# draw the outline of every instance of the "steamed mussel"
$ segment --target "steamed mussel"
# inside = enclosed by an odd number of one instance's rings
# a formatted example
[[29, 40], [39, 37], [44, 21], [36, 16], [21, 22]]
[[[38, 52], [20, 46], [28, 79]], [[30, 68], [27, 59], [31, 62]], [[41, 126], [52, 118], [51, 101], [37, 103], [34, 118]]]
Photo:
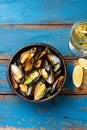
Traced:
[[41, 100], [47, 98], [48, 98], [58, 91], [59, 87], [60, 89], [62, 85], [64, 80], [64, 69], [63, 64], [61, 60], [55, 53], [55, 52], [48, 47], [44, 48], [40, 47], [32, 47], [32, 48], [26, 51], [25, 51], [19, 55], [18, 59], [15, 60], [14, 63], [11, 64], [11, 68], [12, 82], [13, 87], [15, 88], [17, 92], [18, 92], [27, 98], [33, 100], [38, 101], [36, 100]]

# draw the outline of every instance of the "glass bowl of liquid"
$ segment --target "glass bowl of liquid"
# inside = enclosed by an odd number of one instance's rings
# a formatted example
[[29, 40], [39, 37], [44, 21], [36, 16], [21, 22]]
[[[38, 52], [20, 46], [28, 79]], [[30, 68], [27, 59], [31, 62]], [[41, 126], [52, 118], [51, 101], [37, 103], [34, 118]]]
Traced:
[[74, 53], [74, 55], [79, 57], [80, 56], [85, 57], [83, 56], [87, 56], [87, 21], [81, 21], [83, 22], [79, 22], [73, 25], [71, 29], [71, 33], [69, 43], [69, 47], [72, 53], [73, 55]]

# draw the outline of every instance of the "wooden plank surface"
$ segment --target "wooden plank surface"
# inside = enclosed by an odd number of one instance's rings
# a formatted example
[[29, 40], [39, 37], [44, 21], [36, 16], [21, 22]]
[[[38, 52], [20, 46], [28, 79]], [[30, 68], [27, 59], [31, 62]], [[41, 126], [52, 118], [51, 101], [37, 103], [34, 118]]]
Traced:
[[[84, 72], [84, 77], [83, 82], [81, 88], [77, 89], [73, 84], [72, 79], [72, 74], [74, 66], [75, 65], [77, 64], [77, 60], [66, 60], [67, 70], [67, 76], [66, 81], [64, 87], [61, 92], [61, 94], [65, 95], [66, 94], [70, 95], [70, 94], [74, 95], [73, 94], [77, 95], [81, 94], [85, 95], [83, 94], [87, 94], [87, 78], [86, 74], [87, 76], [87, 72], [85, 69]], [[7, 75], [6, 74], [7, 64], [3, 62], [0, 64], [0, 75], [1, 73], [0, 78], [0, 94], [14, 94], [10, 88], [9, 84], [7, 82]]]
[[0, 79], [0, 94], [14, 94], [11, 90], [7, 82], [6, 71], [7, 65], [11, 57], [12, 54], [21, 47], [27, 44], [34, 42], [43, 42], [53, 46], [54, 47], [62, 53], [67, 64], [67, 77], [66, 82], [62, 91], [61, 94], [84, 94], [82, 95], [87, 94], [87, 76], [86, 78], [87, 71], [84, 71], [84, 78], [83, 83], [80, 89], [75, 88], [72, 82], [72, 72], [74, 67], [77, 63], [78, 58], [74, 56], [72, 56], [70, 51], [68, 47], [69, 36], [70, 32], [71, 26], [64, 26], [62, 27], [58, 26], [51, 28], [51, 26], [41, 27], [41, 26], [37, 28], [29, 27], [28, 25], [24, 26], [24, 25], [19, 26], [15, 25], [7, 25], [9, 26], [4, 25], [0, 27], [0, 47], [0, 74], [1, 72]]
[[[5, 95], [1, 96], [0, 97], [0, 126], [4, 127], [9, 126], [20, 128], [34, 128], [40, 130], [40, 128], [44, 128], [47, 130], [67, 130], [71, 128], [79, 128], [82, 130], [81, 128], [87, 128], [87, 96], [57, 96], [57, 98], [53, 101], [45, 103], [35, 104], [27, 102], [23, 100], [16, 96], [6, 95], [8, 96]], [[72, 130], [74, 129], [70, 129]]]
[[[56, 26], [56, 28], [51, 28], [51, 26], [47, 26], [46, 28], [42, 27], [38, 28], [31, 28], [26, 26], [25, 28], [25, 26], [17, 27], [13, 25], [14, 26], [7, 26], [3, 27], [5, 26], [0, 26], [0, 52], [2, 53], [6, 53], [11, 56], [11, 55], [21, 47], [23, 47], [23, 46], [33, 42], [41, 42], [46, 43], [50, 45], [51, 45], [56, 48], [63, 54], [71, 54], [70, 50], [69, 50], [68, 46], [70, 31], [71, 28], [66, 26], [64, 28], [64, 26], [62, 27]], [[65, 48], [66, 46], [66, 50]]]
[[[72, 80], [72, 72], [75, 65], [78, 64], [78, 57], [72, 56], [68, 46], [69, 39], [70, 35], [70, 31], [72, 26], [75, 22], [83, 20], [87, 20], [87, 0], [65, 0], [61, 1], [57, 0], [53, 1], [53, 0], [25, 0], [27, 1], [21, 0], [0, 0], [0, 130], [87, 130], [87, 75], [87, 71], [84, 71], [84, 77], [82, 85], [80, 89], [78, 89], [73, 85]], [[10, 88], [9, 84], [7, 83], [6, 72], [7, 66], [9, 61], [11, 57], [19, 48], [33, 42], [43, 42], [53, 46], [62, 53], [66, 62], [67, 66], [67, 77], [66, 82], [62, 91], [56, 98], [56, 99], [49, 102], [38, 104], [34, 104], [23, 100], [14, 94]]]
[[[87, 96], [83, 96], [81, 95], [87, 94], [87, 82], [86, 71], [84, 71], [84, 80], [81, 89], [77, 89], [73, 86], [72, 79], [72, 74], [73, 68], [77, 63], [78, 58], [71, 55], [71, 53], [68, 47], [69, 35], [71, 27], [71, 25], [65, 26], [67, 25], [56, 25], [51, 27], [51, 25], [47, 25], [42, 27], [40, 25], [35, 27], [27, 25], [6, 25], [0, 27], [0, 75], [0, 105], [0, 122], [1, 130], [11, 130], [15, 130], [19, 128], [21, 128], [18, 130], [24, 130], [22, 129], [29, 130], [58, 130], [56, 129], [63, 130], [76, 130], [80, 128], [80, 130], [84, 128], [86, 130], [87, 128], [87, 120], [86, 116], [87, 112], [86, 113], [87, 107], [86, 103], [87, 97]], [[50, 102], [39, 104], [35, 104], [29, 103], [21, 99], [12, 92], [7, 82], [6, 75], [6, 69], [9, 61], [11, 57], [14, 53], [17, 50], [21, 47], [27, 44], [35, 41], [42, 42], [44, 42], [57, 48], [63, 55], [67, 65], [67, 79], [64, 87], [61, 93], [60, 94], [62, 95], [58, 95], [56, 99]], [[71, 96], [68, 95], [73, 95]]]
[[85, 0], [62, 0], [64, 1], [58, 0], [54, 0], [56, 1], [50, 0], [43, 0], [45, 1], [39, 0], [25, 0], [27, 1], [21, 0], [0, 0], [0, 23], [21, 23], [38, 24], [53, 23], [68, 22], [76, 22], [81, 20], [85, 20], [87, 16], [87, 8], [86, 10], [87, 1]]

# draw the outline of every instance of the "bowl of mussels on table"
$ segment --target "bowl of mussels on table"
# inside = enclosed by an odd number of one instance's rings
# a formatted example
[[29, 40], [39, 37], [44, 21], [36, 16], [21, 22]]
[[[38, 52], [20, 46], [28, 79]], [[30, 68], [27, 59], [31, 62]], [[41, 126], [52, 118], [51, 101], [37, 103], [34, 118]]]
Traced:
[[14, 92], [16, 94], [22, 98], [32, 102], [41, 102], [50, 100], [57, 96], [59, 92], [64, 85], [66, 78], [66, 65], [63, 57], [59, 52], [58, 50], [57, 50], [53, 47], [43, 43], [33, 43], [26, 46], [25, 46], [16, 52], [12, 57], [9, 63], [7, 70], [7, 76], [8, 82], [10, 86]]

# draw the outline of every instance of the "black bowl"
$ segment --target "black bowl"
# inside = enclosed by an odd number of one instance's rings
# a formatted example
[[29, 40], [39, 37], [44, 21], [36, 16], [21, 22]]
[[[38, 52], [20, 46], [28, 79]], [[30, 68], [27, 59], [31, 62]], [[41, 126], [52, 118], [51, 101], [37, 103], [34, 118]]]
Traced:
[[[53, 47], [47, 44], [43, 43], [39, 43], [35, 42], [37, 43], [32, 43], [23, 47], [16, 52], [11, 58], [7, 68], [7, 79], [10, 86], [14, 93], [21, 97], [22, 98], [28, 101], [33, 102], [43, 102], [51, 100], [55, 97], [57, 96], [61, 89], [64, 85], [66, 78], [66, 73], [67, 73], [66, 69], [66, 65], [63, 57], [58, 50], [57, 50]], [[60, 89], [58, 89], [58, 91], [54, 93], [51, 97], [43, 99], [37, 101], [29, 99], [30, 98], [25, 97], [21, 94], [13, 87], [11, 79], [11, 72], [10, 68], [12, 63], [14, 63], [15, 59], [16, 58], [18, 58], [16, 57], [25, 51], [29, 50], [30, 49], [34, 47], [43, 47], [41, 48], [49, 47], [60, 59], [63, 65], [64, 69], [64, 75], [63, 73], [64, 77], [64, 80], [62, 85]]]

